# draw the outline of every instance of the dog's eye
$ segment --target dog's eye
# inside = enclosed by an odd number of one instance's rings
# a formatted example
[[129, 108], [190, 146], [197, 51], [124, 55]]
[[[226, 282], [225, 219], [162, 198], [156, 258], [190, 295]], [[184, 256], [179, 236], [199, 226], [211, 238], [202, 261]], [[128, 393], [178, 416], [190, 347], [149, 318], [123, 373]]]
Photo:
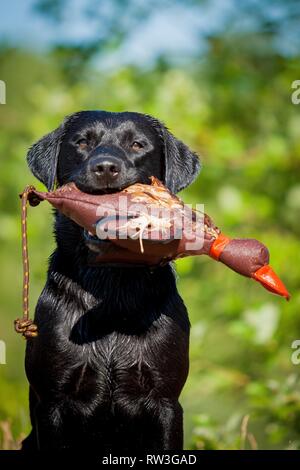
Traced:
[[88, 143], [87, 139], [81, 138], [83, 139], [79, 139], [76, 143], [78, 147], [82, 150], [87, 148], [88, 147]]
[[131, 144], [131, 148], [136, 151], [141, 149], [142, 147], [143, 149], [143, 145], [140, 143], [136, 141], [135, 141]]

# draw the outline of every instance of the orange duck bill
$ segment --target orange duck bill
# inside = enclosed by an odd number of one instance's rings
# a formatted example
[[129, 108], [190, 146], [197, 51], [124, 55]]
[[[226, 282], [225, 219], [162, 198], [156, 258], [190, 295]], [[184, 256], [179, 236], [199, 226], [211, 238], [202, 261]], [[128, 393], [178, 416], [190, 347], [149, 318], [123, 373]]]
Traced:
[[276, 274], [273, 270], [270, 265], [265, 265], [260, 268], [254, 273], [253, 273], [252, 277], [268, 290], [273, 293], [285, 297], [288, 301], [290, 298], [290, 294], [281, 280]]

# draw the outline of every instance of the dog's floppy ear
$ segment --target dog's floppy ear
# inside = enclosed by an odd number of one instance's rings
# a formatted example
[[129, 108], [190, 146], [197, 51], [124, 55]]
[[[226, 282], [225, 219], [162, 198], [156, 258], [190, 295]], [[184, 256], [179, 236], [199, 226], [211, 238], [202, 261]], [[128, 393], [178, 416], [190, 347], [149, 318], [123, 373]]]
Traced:
[[190, 150], [185, 144], [176, 138], [164, 127], [165, 160], [165, 184], [173, 193], [177, 193], [192, 183], [197, 176], [200, 170], [200, 161], [198, 155]]
[[58, 128], [41, 138], [39, 141], [32, 145], [27, 154], [27, 162], [33, 174], [42, 182], [43, 182], [49, 191], [53, 190], [55, 185], [57, 168], [58, 157], [62, 140], [66, 130], [66, 126], [71, 117], [67, 117]]
[[185, 188], [194, 181], [199, 172], [201, 167], [199, 158], [197, 154], [189, 149], [185, 144], [176, 138], [167, 128], [164, 124], [154, 118], [150, 117], [152, 119], [152, 123], [156, 129], [163, 141], [165, 160], [165, 168], [164, 183], [174, 194]]

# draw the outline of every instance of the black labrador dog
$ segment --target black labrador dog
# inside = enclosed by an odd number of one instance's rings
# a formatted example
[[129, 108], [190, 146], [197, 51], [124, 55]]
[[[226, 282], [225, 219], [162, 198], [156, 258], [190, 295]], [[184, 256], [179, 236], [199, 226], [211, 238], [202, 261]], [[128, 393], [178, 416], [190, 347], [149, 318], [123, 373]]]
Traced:
[[[55, 213], [55, 234], [57, 247], [50, 259], [47, 281], [36, 308], [35, 321], [39, 330], [39, 337], [27, 341], [26, 371], [30, 386], [30, 410], [32, 431], [23, 442], [22, 450], [55, 449], [76, 449], [96, 451], [145, 451], [180, 450], [183, 446], [183, 415], [178, 399], [188, 374], [189, 322], [186, 308], [177, 291], [174, 272], [171, 264], [151, 269], [147, 267], [92, 266], [95, 245], [90, 249], [89, 239], [80, 227], [60, 213]], [[176, 193], [194, 181], [200, 167], [197, 155], [170, 133], [162, 123], [150, 116], [132, 112], [83, 111], [67, 117], [59, 128], [44, 137], [31, 147], [28, 153], [28, 163], [34, 175], [49, 188], [72, 181], [83, 191], [95, 194], [117, 191], [136, 182], [148, 183], [151, 174], [163, 181], [170, 190]]]

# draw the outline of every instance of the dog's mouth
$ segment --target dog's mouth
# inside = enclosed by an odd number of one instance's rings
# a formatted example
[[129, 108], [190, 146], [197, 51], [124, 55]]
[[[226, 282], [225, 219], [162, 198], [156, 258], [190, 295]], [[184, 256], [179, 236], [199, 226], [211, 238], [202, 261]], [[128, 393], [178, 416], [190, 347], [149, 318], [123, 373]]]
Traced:
[[[103, 239], [98, 237], [91, 232], [83, 228], [83, 234], [84, 242], [87, 247], [90, 251], [103, 254], [113, 249], [114, 245], [108, 238]], [[134, 180], [119, 188], [119, 187], [115, 188], [107, 186], [103, 188], [96, 188], [98, 189], [81, 187], [80, 184], [76, 183], [79, 189], [84, 192], [91, 194], [99, 195], [104, 194], [112, 194], [121, 191], [131, 185], [136, 183], [138, 181]], [[134, 218], [134, 215], [128, 216], [127, 214], [126, 218], [126, 222], [129, 219]]]
[[[83, 228], [83, 234], [84, 242], [88, 249], [93, 252], [98, 254], [102, 254], [112, 249], [113, 245], [111, 241], [107, 239], [100, 239], [95, 235], [89, 231]], [[129, 185], [126, 185], [123, 187], [114, 187], [106, 186], [102, 188], [96, 188], [86, 187], [76, 183], [78, 188], [82, 191], [89, 194], [98, 195], [111, 194], [119, 192], [123, 189]]]
[[[83, 229], [84, 237], [85, 241], [89, 243], [94, 243], [103, 240], [100, 240], [97, 236], [92, 234], [91, 232], [86, 230], [87, 229]], [[102, 241], [107, 241], [105, 240], [104, 240]]]
[[90, 232], [84, 229], [83, 230], [83, 235], [85, 244], [89, 249], [90, 250], [97, 253], [103, 253], [103, 252], [108, 250], [108, 248], [113, 245], [112, 244], [110, 240], [106, 239], [100, 239], [95, 235], [94, 235]]
[[76, 183], [76, 186], [83, 192], [89, 194], [96, 195], [100, 195], [111, 194], [119, 192], [126, 187], [128, 186], [125, 186], [124, 188], [120, 187], [111, 187], [107, 186], [102, 188], [93, 188], [87, 187], [78, 183]]
[[91, 194], [98, 195], [112, 194], [115, 193], [120, 192], [120, 191], [125, 188], [119, 187], [116, 188], [112, 187], [104, 187], [106, 188], [94, 189], [95, 190], [86, 189], [84, 192]]
[[124, 182], [123, 184], [121, 183], [117, 185], [115, 184], [108, 184], [104, 186], [93, 186], [86, 184], [83, 183], [79, 181], [75, 181], [76, 186], [83, 192], [88, 194], [97, 195], [113, 194], [121, 191], [129, 186], [138, 182], [136, 179], [132, 179], [134, 180]]

